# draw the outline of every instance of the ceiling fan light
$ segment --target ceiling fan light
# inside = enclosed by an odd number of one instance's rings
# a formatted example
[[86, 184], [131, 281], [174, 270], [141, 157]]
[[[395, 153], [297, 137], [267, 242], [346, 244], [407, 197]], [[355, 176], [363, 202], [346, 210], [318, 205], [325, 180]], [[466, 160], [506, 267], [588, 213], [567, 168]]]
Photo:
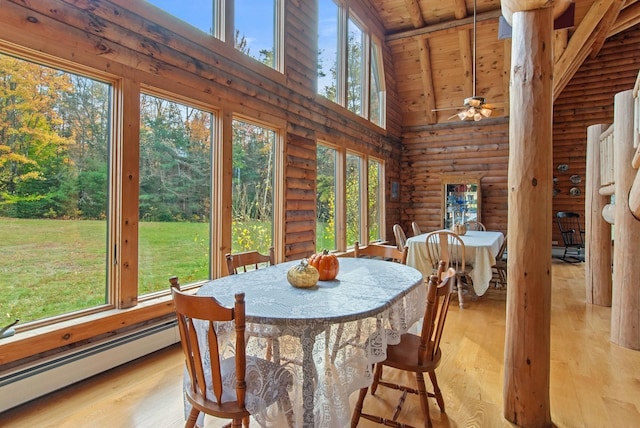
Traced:
[[492, 112], [492, 110], [487, 108], [482, 108], [481, 107], [480, 112], [482, 115], [482, 116], [487, 117], [487, 118], [491, 116]]
[[481, 120], [483, 116], [482, 117], [481, 113], [477, 112], [478, 113], [475, 113], [473, 117], [474, 121], [479, 121]]
[[467, 117], [467, 113], [466, 111], [462, 111], [458, 113], [457, 112], [457, 117], [458, 116], [460, 120], [465, 120]]
[[476, 109], [474, 107], [470, 107], [467, 111], [466, 113], [467, 117], [472, 118], [476, 113]]

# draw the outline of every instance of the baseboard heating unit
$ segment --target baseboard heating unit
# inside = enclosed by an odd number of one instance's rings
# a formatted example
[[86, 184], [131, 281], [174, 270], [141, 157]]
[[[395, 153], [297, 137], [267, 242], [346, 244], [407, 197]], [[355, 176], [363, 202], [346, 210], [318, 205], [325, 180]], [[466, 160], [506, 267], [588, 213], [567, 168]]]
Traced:
[[28, 366], [17, 367], [13, 370], [0, 375], [0, 412], [4, 411], [67, 386], [176, 343], [180, 341], [176, 320], [171, 320], [151, 326], [147, 326], [143, 329], [132, 332], [70, 351], [62, 355], [58, 354], [45, 361], [40, 360]]

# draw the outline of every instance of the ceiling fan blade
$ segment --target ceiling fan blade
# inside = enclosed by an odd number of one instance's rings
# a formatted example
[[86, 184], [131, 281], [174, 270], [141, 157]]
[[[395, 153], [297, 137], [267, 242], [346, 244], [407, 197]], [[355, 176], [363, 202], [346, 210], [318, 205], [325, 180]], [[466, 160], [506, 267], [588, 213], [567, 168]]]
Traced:
[[454, 107], [442, 108], [432, 109], [433, 112], [443, 111], [460, 110], [466, 108], [463, 106], [459, 106], [461, 107]]

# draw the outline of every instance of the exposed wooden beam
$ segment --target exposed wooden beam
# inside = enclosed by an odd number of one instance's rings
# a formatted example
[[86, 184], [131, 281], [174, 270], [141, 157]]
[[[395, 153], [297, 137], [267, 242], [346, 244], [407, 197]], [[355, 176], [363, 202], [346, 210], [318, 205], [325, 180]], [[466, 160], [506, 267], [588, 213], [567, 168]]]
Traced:
[[[462, 19], [458, 19], [413, 30], [405, 31], [393, 34], [387, 35], [386, 41], [398, 40], [428, 34], [461, 26], [469, 25], [473, 23], [473, 16]], [[476, 21], [478, 22], [496, 19], [501, 16], [501, 10], [499, 9], [494, 10], [477, 15]]]
[[637, 2], [622, 9], [617, 19], [610, 29], [607, 37], [611, 37], [636, 25], [640, 23], [640, 2]]
[[[595, 32], [599, 23], [611, 6], [614, 0], [596, 0], [592, 5], [572, 36], [564, 52], [558, 61], [554, 66], [554, 81], [553, 96], [555, 101], [564, 88], [568, 83], [591, 50], [592, 45], [595, 41]], [[581, 53], [587, 51], [587, 55]]]
[[419, 55], [421, 67], [421, 72], [423, 87], [425, 114], [428, 123], [435, 123], [437, 120], [437, 116], [435, 110], [435, 96], [434, 92], [432, 70], [430, 58], [430, 51], [428, 38], [424, 37], [418, 39], [417, 44], [418, 42]]
[[454, 0], [454, 6], [453, 4], [454, 11], [454, 15], [456, 19], [461, 19], [465, 18], [469, 15], [467, 11], [466, 4], [465, 0]]
[[624, 3], [624, 0], [614, 0], [610, 8], [608, 9], [597, 28], [596, 33], [596, 38], [592, 47], [590, 57], [595, 58], [604, 44], [608, 36], [609, 31], [619, 15]]
[[410, 16], [412, 24], [413, 24], [414, 28], [421, 28], [425, 26], [425, 22], [423, 18], [421, 9], [418, 0], [404, 0], [406, 6], [409, 11]]
[[469, 29], [463, 29], [458, 32], [460, 57], [461, 63], [463, 69], [464, 81], [463, 85], [464, 89], [464, 93], [468, 96], [474, 92], [473, 71], [473, 57], [471, 45], [472, 43]]

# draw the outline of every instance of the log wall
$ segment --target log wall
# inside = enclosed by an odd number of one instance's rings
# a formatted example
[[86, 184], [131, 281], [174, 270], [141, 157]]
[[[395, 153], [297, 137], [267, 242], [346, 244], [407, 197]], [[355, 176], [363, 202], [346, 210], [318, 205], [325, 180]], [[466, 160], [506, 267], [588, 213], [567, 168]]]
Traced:
[[[635, 27], [608, 40], [596, 58], [587, 59], [554, 103], [554, 176], [558, 178], [558, 182], [555, 186], [559, 193], [553, 199], [553, 216], [558, 211], [571, 211], [579, 213], [584, 227], [585, 203], [585, 189], [587, 127], [597, 124], [609, 124], [613, 123], [614, 96], [619, 92], [632, 88], [640, 66], [640, 26]], [[552, 238], [562, 245], [562, 241], [558, 228], [554, 225]], [[580, 191], [580, 196], [570, 196], [571, 187], [577, 187]], [[570, 178], [574, 175], [581, 177], [581, 182], [576, 184], [571, 183]], [[557, 166], [565, 163], [569, 168], [564, 172], [558, 171]]]
[[[441, 226], [441, 175], [467, 175], [481, 178], [481, 219], [488, 229], [507, 232], [507, 203], [508, 119], [489, 119], [471, 123], [452, 120], [447, 124], [403, 127], [402, 185], [401, 224], [409, 232], [411, 221], [417, 221], [423, 230], [432, 230]], [[553, 197], [553, 214], [552, 240], [562, 247], [562, 240], [555, 222], [555, 212], [560, 211], [574, 211], [582, 215], [583, 227], [585, 210], [586, 132], [588, 126], [600, 123], [613, 123], [613, 98], [618, 91], [633, 88], [640, 64], [640, 27], [637, 26], [608, 40], [597, 57], [587, 59], [554, 103], [553, 134], [554, 147], [553, 158], [554, 176], [558, 178], [557, 189], [559, 193]], [[571, 196], [568, 191], [574, 186], [580, 189], [580, 196]], [[572, 175], [580, 175], [581, 183], [573, 184], [570, 180]], [[564, 172], [556, 170], [559, 164], [568, 164], [568, 170]]]

